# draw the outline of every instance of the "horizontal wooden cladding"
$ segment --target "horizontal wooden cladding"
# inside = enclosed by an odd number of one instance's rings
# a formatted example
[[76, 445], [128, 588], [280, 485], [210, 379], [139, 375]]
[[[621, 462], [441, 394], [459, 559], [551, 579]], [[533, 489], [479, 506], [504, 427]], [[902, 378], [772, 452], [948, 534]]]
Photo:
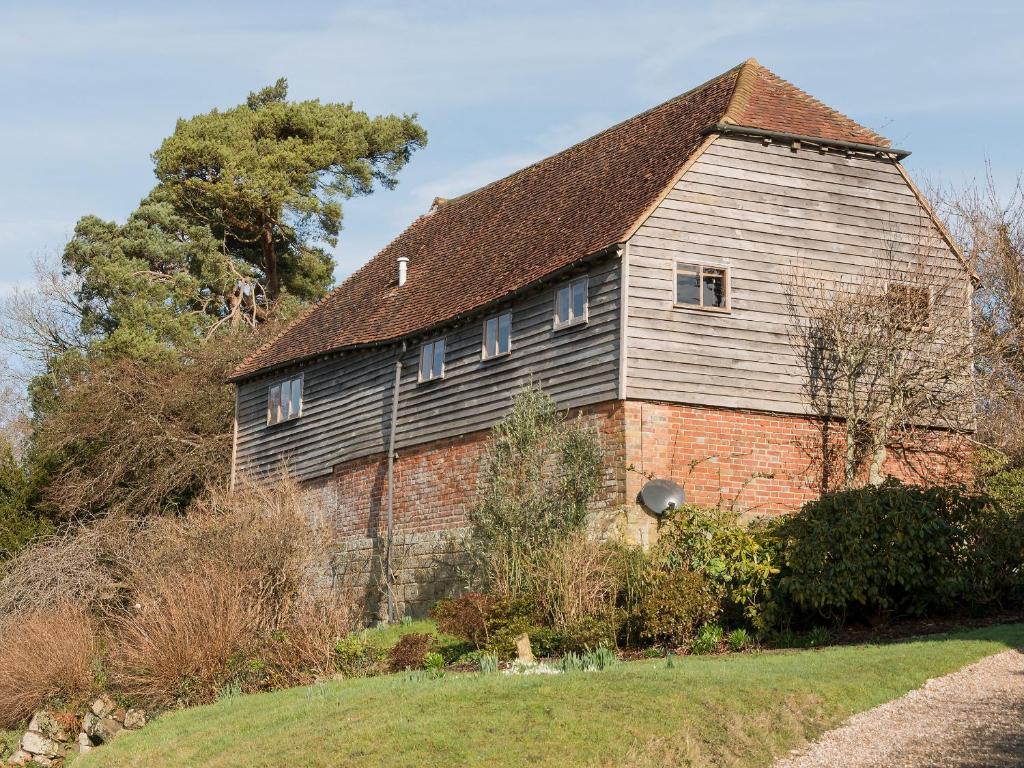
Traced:
[[[791, 298], [796, 280], [840, 283], [877, 270], [883, 258], [909, 269], [923, 258], [937, 279], [966, 286], [967, 276], [892, 161], [805, 150], [729, 137], [714, 142], [642, 225], [631, 241], [627, 323], [627, 397], [806, 414], [806, 367], [792, 339], [794, 303]], [[709, 313], [673, 306], [673, 263], [685, 260], [730, 268], [731, 313]], [[954, 300], [964, 301], [966, 290]]]
[[[618, 259], [611, 259], [592, 265], [589, 272], [589, 323], [555, 331], [552, 324], [555, 282], [495, 311], [512, 311], [512, 354], [488, 361], [481, 361], [482, 316], [427, 338], [446, 338], [445, 378], [426, 383], [418, 383], [419, 339], [401, 354], [402, 374], [397, 440], [398, 450], [417, 444], [488, 428], [508, 412], [514, 393], [532, 377], [564, 407], [577, 407], [615, 398], [617, 389], [619, 308]], [[290, 474], [302, 480], [330, 473], [335, 465], [355, 458], [385, 451], [390, 423], [391, 396], [397, 347], [360, 351], [302, 366], [305, 382], [302, 418], [269, 428], [265, 422], [267, 388], [275, 379], [244, 383], [238, 387], [239, 421], [238, 467], [259, 475], [274, 474], [286, 461]]]

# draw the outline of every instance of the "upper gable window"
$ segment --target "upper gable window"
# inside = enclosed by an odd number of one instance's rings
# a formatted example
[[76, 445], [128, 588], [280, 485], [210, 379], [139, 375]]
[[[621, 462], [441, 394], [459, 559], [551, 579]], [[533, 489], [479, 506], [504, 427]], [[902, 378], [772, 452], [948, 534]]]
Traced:
[[554, 328], [559, 328], [588, 322], [588, 277], [584, 276], [560, 287], [556, 290], [555, 299]]
[[511, 312], [506, 312], [497, 316], [489, 318], [484, 322], [483, 329], [482, 359], [487, 360], [510, 354], [511, 348]]
[[729, 268], [677, 262], [675, 268], [675, 302], [676, 306], [719, 311], [729, 311], [730, 305]]
[[303, 377], [300, 376], [284, 380], [270, 386], [268, 393], [267, 424], [272, 425], [297, 418], [301, 415], [303, 398]]
[[419, 368], [419, 381], [424, 382], [444, 378], [445, 339], [443, 337], [423, 344], [421, 348]]

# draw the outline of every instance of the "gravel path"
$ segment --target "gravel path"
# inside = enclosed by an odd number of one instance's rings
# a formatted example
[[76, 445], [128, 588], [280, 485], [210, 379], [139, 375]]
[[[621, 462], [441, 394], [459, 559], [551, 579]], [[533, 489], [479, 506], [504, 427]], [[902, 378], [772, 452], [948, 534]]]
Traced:
[[1024, 653], [1012, 650], [991, 656], [947, 676], [930, 680], [922, 687], [898, 699], [852, 717], [842, 726], [823, 735], [819, 740], [775, 763], [776, 768], [1024, 768]]

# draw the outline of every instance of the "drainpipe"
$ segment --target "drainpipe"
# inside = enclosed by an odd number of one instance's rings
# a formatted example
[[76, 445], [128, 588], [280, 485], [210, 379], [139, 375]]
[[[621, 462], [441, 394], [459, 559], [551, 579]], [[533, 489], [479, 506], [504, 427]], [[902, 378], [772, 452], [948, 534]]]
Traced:
[[387, 600], [387, 613], [388, 623], [397, 621], [397, 608], [395, 599], [394, 578], [392, 567], [393, 522], [394, 504], [394, 469], [396, 434], [399, 405], [400, 386], [402, 367], [402, 357], [408, 345], [404, 341], [396, 356], [389, 437], [387, 475], [386, 520], [385, 581]]
[[239, 397], [237, 385], [235, 391], [234, 415], [232, 431], [232, 443], [229, 492], [234, 493], [236, 482], [237, 451], [238, 445], [238, 414], [239, 408], [238, 403]]

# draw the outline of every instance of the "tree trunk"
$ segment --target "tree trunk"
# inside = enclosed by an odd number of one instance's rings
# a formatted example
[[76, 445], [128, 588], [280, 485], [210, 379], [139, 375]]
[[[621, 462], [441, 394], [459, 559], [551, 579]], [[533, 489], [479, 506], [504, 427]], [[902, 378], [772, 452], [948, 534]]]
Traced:
[[261, 245], [266, 276], [267, 278], [267, 290], [268, 298], [272, 301], [276, 300], [280, 294], [280, 277], [278, 269], [278, 262], [273, 243], [273, 237], [271, 229], [268, 227], [263, 230], [261, 241]]

